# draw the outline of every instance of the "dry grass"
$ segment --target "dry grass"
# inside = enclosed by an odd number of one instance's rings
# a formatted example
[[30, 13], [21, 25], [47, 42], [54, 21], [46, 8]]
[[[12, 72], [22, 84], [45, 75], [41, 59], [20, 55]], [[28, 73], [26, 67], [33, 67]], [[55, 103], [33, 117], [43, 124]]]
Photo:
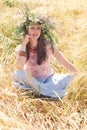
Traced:
[[[87, 1], [85, 0], [72, 0], [47, 0], [49, 1], [43, 0], [35, 0], [37, 1], [28, 0], [27, 2], [24, 0], [18, 1], [20, 0], [11, 0], [15, 3], [14, 4], [10, 3], [7, 5], [6, 0], [4, 0], [5, 4], [4, 5], [2, 0], [0, 0], [0, 27], [1, 25], [0, 32], [0, 56], [1, 54], [0, 61], [1, 61], [0, 68], [0, 130], [56, 130], [86, 130], [87, 128], [87, 10]], [[44, 14], [53, 15], [57, 16], [59, 22], [56, 27], [57, 30], [58, 28], [58, 37], [59, 39], [58, 48], [62, 50], [68, 59], [76, 65], [80, 71], [76, 76], [72, 83], [70, 85], [68, 91], [69, 94], [65, 97], [64, 98], [59, 100], [51, 99], [46, 98], [35, 95], [31, 92], [18, 90], [18, 91], [14, 90], [12, 86], [12, 74], [15, 68], [15, 55], [13, 51], [15, 47], [17, 44], [11, 32], [14, 30], [15, 22], [16, 21], [12, 19], [12, 17], [18, 9], [19, 8], [24, 7], [22, 6], [26, 3], [30, 5], [31, 9], [35, 9], [35, 11], [44, 12]], [[53, 66], [56, 72], [61, 72], [59, 73], [66, 72], [66, 70], [54, 59], [51, 61], [53, 62]], [[13, 7], [9, 7], [9, 4], [13, 5], [11, 6]]]

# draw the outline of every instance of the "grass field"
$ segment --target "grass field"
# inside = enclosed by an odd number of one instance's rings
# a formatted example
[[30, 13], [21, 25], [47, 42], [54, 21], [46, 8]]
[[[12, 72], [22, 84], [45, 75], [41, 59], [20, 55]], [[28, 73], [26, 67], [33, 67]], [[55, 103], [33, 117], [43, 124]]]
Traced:
[[[0, 0], [0, 130], [87, 130], [87, 1], [85, 0], [48, 0], [20, 0], [22, 1], [16, 0]], [[12, 74], [16, 67], [15, 56], [14, 52], [15, 48], [20, 41], [20, 39], [13, 34], [16, 24], [16, 20], [15, 18], [18, 11], [23, 8], [25, 4], [29, 5], [30, 9], [41, 14], [41, 15], [56, 16], [59, 22], [55, 25], [57, 31], [58, 41], [57, 46], [65, 55], [79, 70], [79, 72], [71, 83], [68, 90], [68, 95], [62, 99], [57, 100], [53, 99], [43, 98], [45, 97], [36, 96], [33, 92], [27, 91], [15, 90], [12, 85]], [[68, 71], [62, 66], [52, 57], [52, 65], [55, 71], [59, 73], [64, 73]]]

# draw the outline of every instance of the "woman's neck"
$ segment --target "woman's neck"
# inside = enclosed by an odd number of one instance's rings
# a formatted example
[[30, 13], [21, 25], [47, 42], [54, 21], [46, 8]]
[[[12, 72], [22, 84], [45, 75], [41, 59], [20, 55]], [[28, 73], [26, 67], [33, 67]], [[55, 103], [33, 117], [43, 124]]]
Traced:
[[37, 47], [38, 41], [39, 40], [34, 40], [30, 42], [30, 47], [33, 49]]

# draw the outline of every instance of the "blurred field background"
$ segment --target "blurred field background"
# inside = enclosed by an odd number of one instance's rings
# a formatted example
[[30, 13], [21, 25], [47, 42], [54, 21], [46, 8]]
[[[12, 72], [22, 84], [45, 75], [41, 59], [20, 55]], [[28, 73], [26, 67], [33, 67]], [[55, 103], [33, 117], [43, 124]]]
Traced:
[[[0, 130], [87, 130], [87, 0], [31, 0], [0, 0]], [[23, 8], [26, 4], [29, 5], [30, 9], [38, 13], [40, 11], [41, 15], [56, 16], [58, 20], [58, 22], [56, 26], [58, 38], [58, 42], [57, 46], [74, 65], [79, 69], [79, 73], [77, 74], [75, 78], [70, 85], [68, 91], [68, 95], [62, 99], [56, 100], [50, 99], [45, 99], [41, 97], [35, 95], [31, 92], [18, 90], [18, 91], [14, 90], [12, 83], [12, 74], [16, 67], [15, 56], [14, 50], [16, 46], [20, 43], [20, 39], [13, 34], [14, 30], [16, 26], [16, 20], [15, 18], [18, 11]], [[55, 71], [59, 73], [68, 72], [52, 57], [52, 65]]]

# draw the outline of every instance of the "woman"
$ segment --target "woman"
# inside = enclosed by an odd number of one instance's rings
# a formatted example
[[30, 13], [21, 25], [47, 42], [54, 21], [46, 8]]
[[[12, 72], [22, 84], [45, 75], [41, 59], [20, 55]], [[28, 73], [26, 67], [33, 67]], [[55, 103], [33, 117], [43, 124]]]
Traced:
[[67, 91], [66, 89], [73, 78], [75, 76], [68, 74], [54, 74], [53, 70], [50, 63], [50, 55], [53, 54], [60, 63], [70, 71], [74, 73], [78, 72], [77, 70], [72, 63], [69, 62], [64, 56], [57, 48], [57, 47], [52, 44], [53, 40], [52, 42], [51, 38], [47, 38], [44, 34], [43, 27], [43, 23], [42, 23], [38, 20], [39, 21], [34, 21], [34, 23], [28, 26], [27, 27], [27, 32], [24, 37], [20, 46], [19, 44], [16, 50], [17, 58], [17, 70], [14, 71], [13, 80], [13, 84], [17, 89], [19, 86], [23, 89], [32, 89], [37, 93], [39, 93], [45, 96], [54, 97], [52, 98], [62, 97], [66, 95]]

